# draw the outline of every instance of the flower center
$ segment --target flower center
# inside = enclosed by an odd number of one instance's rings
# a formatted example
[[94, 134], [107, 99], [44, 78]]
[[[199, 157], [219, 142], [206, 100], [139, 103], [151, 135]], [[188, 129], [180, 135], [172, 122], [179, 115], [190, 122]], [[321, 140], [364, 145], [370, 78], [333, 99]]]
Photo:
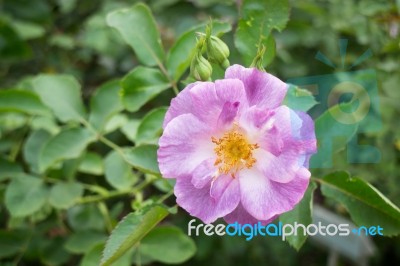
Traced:
[[214, 165], [219, 167], [218, 168], [219, 173], [227, 174], [231, 172], [232, 178], [236, 172], [244, 168], [251, 168], [257, 160], [253, 157], [252, 150], [259, 148], [259, 144], [250, 144], [243, 134], [238, 131], [236, 127], [232, 130], [227, 132], [219, 139], [212, 137], [212, 142], [216, 144], [214, 150], [217, 156], [217, 158]]

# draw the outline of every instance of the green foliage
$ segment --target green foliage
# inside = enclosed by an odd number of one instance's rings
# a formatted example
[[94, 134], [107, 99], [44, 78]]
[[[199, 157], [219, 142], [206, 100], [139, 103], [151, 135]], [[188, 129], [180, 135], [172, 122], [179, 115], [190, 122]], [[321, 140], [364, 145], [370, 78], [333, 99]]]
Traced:
[[383, 195], [374, 187], [361, 179], [354, 177], [350, 177], [348, 173], [344, 172], [335, 172], [320, 179], [322, 193], [326, 196], [335, 199], [345, 206], [353, 220], [358, 226], [374, 226], [379, 225], [384, 228], [383, 233], [384, 235], [389, 236], [398, 235], [400, 232], [400, 209]]
[[141, 214], [132, 213], [124, 217], [122, 221], [115, 228], [107, 242], [104, 250], [102, 259], [100, 265], [104, 266], [109, 265], [113, 262], [128, 250], [134, 245], [138, 243], [147, 233], [163, 219], [168, 215], [168, 211], [166, 209], [159, 206], [155, 206], [150, 209], [145, 213]]
[[[153, 0], [145, 2], [121, 0], [80, 1], [4, 0], [0, 5], [0, 215], [0, 265], [145, 265], [149, 264], [224, 265], [261, 265], [326, 264], [326, 254], [311, 246], [304, 235], [286, 237], [289, 245], [275, 239], [256, 237], [250, 243], [231, 237], [188, 237], [185, 232], [188, 216], [185, 212], [178, 212], [173, 193], [174, 180], [162, 179], [157, 160], [158, 140], [162, 132], [163, 119], [173, 97], [192, 81], [188, 69], [196, 50], [196, 39], [205, 31], [211, 17], [213, 22], [212, 34], [222, 39], [230, 47], [229, 61], [248, 67], [263, 44], [266, 49], [261, 65], [283, 80], [299, 76], [329, 75], [339, 82], [353, 71], [372, 67], [377, 73], [381, 109], [372, 108], [375, 113], [374, 124], [382, 118], [383, 129], [375, 132], [362, 131], [363, 125], [337, 123], [341, 115], [351, 116], [352, 111], [359, 103], [356, 96], [349, 102], [331, 106], [325, 111], [317, 93], [325, 93], [319, 87], [311, 93], [307, 87], [289, 86], [284, 104], [295, 110], [308, 112], [314, 117], [319, 152], [311, 158], [312, 181], [304, 197], [296, 207], [278, 218], [284, 223], [311, 223], [313, 201], [349, 218], [359, 225], [381, 225], [386, 236], [400, 235], [400, 190], [398, 184], [400, 137], [398, 94], [399, 75], [399, 38], [398, 27], [399, 1], [385, 2], [361, 0], [319, 2], [314, 0], [290, 1], [266, 0], [221, 1], [211, 0]], [[347, 163], [348, 143], [356, 137], [359, 143], [378, 147], [382, 156], [380, 163], [367, 165]], [[376, 240], [380, 255], [397, 254], [398, 238]], [[349, 38], [347, 55], [342, 62], [336, 43], [339, 37]], [[313, 59], [318, 50], [322, 52], [338, 67], [334, 70]], [[373, 57], [347, 70], [368, 47], [373, 51]], [[223, 78], [224, 71], [213, 63], [212, 79]], [[388, 263], [376, 257], [375, 265]], [[168, 216], [166, 223], [175, 225], [157, 225]], [[357, 178], [345, 172], [333, 172], [344, 168]], [[332, 155], [333, 165], [328, 164]]]
[[[312, 215], [313, 193], [317, 186], [314, 182], [310, 182], [309, 186], [304, 196], [300, 202], [296, 205], [294, 209], [281, 215], [279, 219], [283, 224], [292, 224], [295, 222], [307, 226], [312, 223]], [[287, 236], [287, 240], [291, 246], [295, 248], [297, 251], [302, 247], [308, 237], [300, 232], [296, 235], [291, 235]]]

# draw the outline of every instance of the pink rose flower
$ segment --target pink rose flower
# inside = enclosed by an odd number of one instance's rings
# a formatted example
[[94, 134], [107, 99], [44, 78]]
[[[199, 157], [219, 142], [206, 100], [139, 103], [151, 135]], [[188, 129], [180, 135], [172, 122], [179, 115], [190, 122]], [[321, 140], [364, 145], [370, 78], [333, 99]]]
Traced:
[[309, 159], [316, 151], [316, 141], [313, 121], [306, 113], [295, 111], [281, 104], [287, 92], [287, 84], [272, 75], [253, 68], [245, 68], [239, 65], [233, 65], [226, 70], [224, 79], [213, 82], [197, 82], [189, 85], [173, 99], [165, 117], [163, 134], [159, 140], [158, 161], [160, 170], [164, 178], [177, 178], [174, 190], [178, 204], [192, 215], [209, 224], [222, 216], [227, 222], [252, 223], [259, 221], [268, 223], [284, 212], [290, 211], [302, 198], [309, 183], [310, 173], [308, 169]]

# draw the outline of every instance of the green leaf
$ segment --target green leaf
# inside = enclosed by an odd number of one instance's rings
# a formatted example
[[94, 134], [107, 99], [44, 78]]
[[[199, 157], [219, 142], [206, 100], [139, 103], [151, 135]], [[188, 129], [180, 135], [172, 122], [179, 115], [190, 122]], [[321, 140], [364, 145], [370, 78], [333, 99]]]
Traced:
[[38, 131], [33, 131], [29, 136], [24, 144], [23, 150], [23, 154], [25, 161], [29, 164], [31, 172], [39, 173], [39, 159], [38, 155], [44, 146], [48, 141], [51, 137], [51, 134], [44, 130], [36, 130]]
[[48, 196], [48, 190], [41, 179], [32, 176], [26, 175], [22, 175], [14, 178], [8, 186], [5, 195], [5, 204], [12, 216], [17, 217], [24, 217], [34, 213], [44, 206]]
[[127, 190], [137, 181], [137, 177], [133, 173], [131, 167], [117, 151], [111, 151], [105, 159], [105, 176], [108, 183], [113, 187], [119, 190]]
[[292, 109], [301, 111], [306, 112], [311, 109], [311, 108], [317, 104], [317, 102], [311, 92], [305, 89], [302, 89], [294, 85], [290, 84], [285, 98], [283, 104], [286, 105]]
[[128, 118], [127, 115], [120, 113], [118, 113], [111, 117], [111, 118], [106, 124], [104, 128], [104, 133], [107, 134], [116, 130], [120, 128], [128, 122]]
[[266, 46], [267, 56], [271, 57], [271, 55], [267, 55], [275, 49], [272, 45], [272, 41], [269, 37], [273, 29], [280, 31], [285, 27], [289, 17], [289, 5], [287, 0], [282, 1], [280, 0], [267, 0], [263, 1], [253, 0], [244, 0], [241, 9], [241, 18], [239, 21], [235, 36], [235, 45], [239, 51], [247, 65], [251, 64], [252, 61], [256, 55], [257, 51], [257, 47], [260, 43], [260, 42]]
[[84, 128], [70, 128], [62, 131], [58, 134], [49, 139], [47, 143], [43, 147], [39, 155], [39, 168], [40, 172], [44, 172], [46, 170], [54, 164], [62, 160], [78, 158], [86, 148], [88, 144], [94, 140], [95, 138], [94, 134], [88, 130]]
[[[105, 243], [106, 237], [107, 236], [103, 233], [94, 231], [81, 231], [83, 232], [74, 233], [70, 236], [68, 238], [64, 246], [66, 250], [72, 253], [79, 254], [87, 253], [88, 252], [97, 245], [101, 243]], [[100, 256], [98, 261], [99, 262], [100, 260]]]
[[124, 77], [121, 84], [122, 88], [122, 97], [123, 103], [125, 107], [128, 111], [134, 112], [138, 110], [145, 104], [150, 100], [156, 96], [156, 95], [170, 87], [170, 85], [168, 81], [162, 73], [158, 70], [139, 66], [134, 69]]
[[140, 253], [160, 262], [170, 264], [178, 264], [182, 263], [186, 261], [194, 255], [196, 251], [196, 246], [193, 240], [184, 233], [182, 231], [180, 228], [172, 226], [160, 226], [162, 227], [157, 227], [144, 237], [140, 243]]
[[42, 37], [45, 33], [45, 29], [41, 26], [38, 24], [27, 21], [15, 20], [15, 18], [12, 22], [12, 26], [20, 37], [25, 40], [28, 40], [37, 38]]
[[81, 97], [80, 85], [74, 77], [66, 75], [48, 75], [42, 74], [32, 80], [32, 85], [34, 90], [39, 96], [42, 102], [52, 110], [57, 118], [62, 122], [75, 121], [81, 122], [86, 116], [86, 112]]
[[51, 188], [50, 192], [49, 203], [56, 208], [61, 209], [67, 209], [74, 205], [79, 198], [83, 196], [84, 189], [82, 185], [78, 183], [61, 183], [61, 182], [56, 184]]
[[118, 30], [127, 44], [130, 45], [135, 52], [140, 62], [145, 65], [150, 66], [160, 65], [164, 58], [164, 53], [159, 32], [155, 21], [150, 10], [146, 5], [140, 3], [130, 8], [117, 10], [107, 15], [107, 24], [112, 27]]
[[143, 172], [153, 174], [160, 175], [157, 159], [157, 151], [158, 147], [155, 145], [142, 145], [126, 151], [125, 155], [128, 162], [134, 167], [138, 169]]
[[[317, 186], [314, 182], [310, 182], [309, 186], [302, 199], [295, 207], [294, 209], [281, 215], [279, 218], [283, 224], [292, 224], [295, 222], [307, 226], [312, 223], [312, 216], [313, 194]], [[308, 237], [300, 232], [296, 235], [291, 235], [286, 237], [286, 238], [290, 245], [298, 251], [302, 246], [305, 242]]]
[[[100, 260], [101, 260], [102, 252], [104, 248], [104, 244], [99, 244], [94, 247], [87, 253], [85, 255], [82, 259], [80, 263], [80, 266], [99, 266]], [[134, 251], [130, 250], [129, 251], [115, 261], [113, 262], [112, 266], [131, 266], [132, 264], [132, 258], [133, 252]]]
[[383, 229], [383, 234], [386, 236], [392, 236], [400, 234], [400, 209], [396, 206], [380, 192], [374, 187], [360, 178], [352, 177], [346, 172], [336, 172], [328, 175], [323, 178], [318, 180], [321, 184], [321, 190], [323, 195], [339, 202], [345, 206], [354, 222], [359, 226], [366, 226], [366, 227], [380, 225]]
[[[167, 57], [166, 66], [168, 70], [171, 77], [176, 81], [183, 75], [190, 65], [191, 60], [196, 49], [196, 32], [205, 32], [206, 25], [204, 24], [195, 27], [182, 34], [178, 39], [170, 50]], [[224, 22], [213, 21], [213, 25], [212, 34], [220, 36], [221, 34], [229, 32], [231, 29], [231, 24]]]
[[28, 240], [29, 236], [29, 232], [23, 231], [17, 230], [19, 231], [2, 231], [4, 230], [0, 231], [0, 259], [13, 256], [14, 255], [22, 251]]
[[106, 83], [99, 88], [93, 95], [90, 102], [91, 112], [89, 117], [89, 121], [91, 125], [99, 131], [103, 129], [108, 120], [116, 113], [122, 110], [123, 108], [120, 95], [120, 91], [119, 80], [115, 80]]
[[168, 211], [164, 208], [160, 206], [154, 206], [146, 212], [142, 214], [136, 213], [131, 213], [124, 217], [122, 221], [115, 227], [108, 240], [105, 247], [100, 265], [105, 266], [110, 265], [136, 244], [146, 235], [162, 220], [168, 215]]
[[4, 180], [8, 178], [12, 178], [19, 174], [23, 173], [23, 171], [22, 167], [18, 164], [7, 160], [0, 157], [0, 181]]
[[315, 120], [315, 129], [318, 145], [318, 152], [311, 157], [310, 164], [311, 168], [317, 168], [332, 167], [332, 155], [344, 149], [347, 144], [358, 130], [358, 123], [353, 123], [345, 124], [340, 122], [342, 119], [351, 117], [352, 119], [356, 119], [353, 112], [351, 112], [352, 108], [352, 103], [345, 103], [331, 107]]
[[9, 61], [23, 60], [28, 58], [31, 56], [32, 52], [30, 48], [27, 43], [23, 42], [21, 39], [11, 26], [2, 19], [0, 19], [0, 34], [1, 38], [0, 53], [0, 57], [2, 60], [2, 62]]
[[39, 97], [34, 93], [30, 91], [16, 90], [11, 89], [9, 90], [0, 91], [0, 112], [19, 112], [24, 113], [30, 115], [49, 115], [49, 109], [41, 102]]
[[77, 205], [67, 210], [67, 219], [69, 224], [74, 230], [79, 231], [85, 231], [92, 230], [103, 231], [105, 227], [104, 219], [101, 213], [97, 207], [93, 204], [86, 204], [82, 205]]
[[102, 158], [97, 154], [92, 152], [88, 152], [84, 154], [84, 155], [79, 166], [79, 171], [85, 173], [95, 175], [102, 175], [104, 172], [104, 167]]
[[135, 142], [136, 140], [137, 131], [140, 123], [140, 120], [136, 119], [132, 119], [121, 128], [122, 133], [132, 142]]
[[162, 107], [154, 109], [144, 116], [138, 127], [137, 131], [136, 140], [138, 146], [144, 143], [154, 144], [158, 144], [158, 139], [162, 132], [162, 126], [166, 112], [168, 108], [166, 107]]

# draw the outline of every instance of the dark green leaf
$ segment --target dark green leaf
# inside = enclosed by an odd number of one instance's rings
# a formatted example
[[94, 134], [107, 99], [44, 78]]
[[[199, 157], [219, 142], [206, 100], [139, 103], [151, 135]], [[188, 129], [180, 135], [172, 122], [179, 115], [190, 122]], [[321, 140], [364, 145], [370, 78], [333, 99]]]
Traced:
[[[106, 237], [107, 236], [103, 233], [98, 232], [94, 231], [84, 231], [76, 233], [75, 233], [70, 236], [69, 237], [64, 246], [66, 250], [67, 250], [72, 253], [79, 254], [85, 253], [89, 252], [92, 248], [98, 244], [103, 243], [105, 243]], [[99, 260], [98, 263], [100, 261], [100, 257], [99, 256]]]
[[127, 190], [137, 181], [137, 177], [133, 173], [131, 167], [117, 151], [111, 151], [107, 156], [104, 161], [105, 165], [105, 173], [106, 179], [109, 184], [115, 188], [119, 190]]
[[34, 93], [30, 91], [18, 90], [5, 90], [0, 92], [0, 112], [20, 112], [25, 113], [31, 115], [49, 115], [49, 109], [41, 102], [39, 97]]
[[126, 43], [132, 47], [141, 63], [148, 66], [160, 65], [164, 58], [164, 53], [159, 32], [157, 26], [149, 8], [145, 5], [140, 3], [130, 8], [117, 10], [111, 13], [107, 16], [107, 21], [108, 25], [117, 29], [122, 36]]
[[69, 159], [78, 158], [86, 148], [89, 143], [95, 139], [94, 134], [88, 130], [84, 128], [74, 128], [70, 129], [67, 129], [52, 137], [43, 147], [39, 155], [39, 170], [42, 172], [49, 168], [55, 163], [61, 160]]
[[[312, 216], [313, 194], [317, 186], [314, 182], [310, 182], [309, 186], [302, 199], [295, 207], [294, 209], [281, 215], [278, 219], [284, 224], [292, 224], [295, 222], [307, 226], [312, 223]], [[290, 245], [298, 251], [302, 246], [307, 239], [307, 235], [302, 234], [300, 231], [297, 235], [290, 235], [286, 237], [286, 238]]]
[[12, 256], [22, 251], [28, 240], [29, 234], [29, 232], [23, 231], [2, 231], [4, 230], [0, 231], [0, 259]]
[[155, 206], [143, 214], [132, 213], [124, 217], [124, 218], [116, 227], [113, 231], [107, 242], [104, 250], [102, 259], [100, 265], [105, 266], [110, 265], [136, 244], [146, 235], [162, 220], [168, 215], [168, 211], [166, 209], [159, 206]]
[[33, 79], [32, 84], [35, 91], [40, 97], [42, 102], [52, 110], [57, 118], [62, 122], [75, 121], [80, 121], [86, 117], [86, 112], [81, 99], [81, 94], [79, 82], [74, 77], [66, 75], [48, 75], [42, 74]]
[[251, 0], [244, 0], [241, 9], [241, 18], [239, 21], [235, 36], [235, 44], [247, 65], [251, 63], [257, 52], [257, 46], [261, 43], [266, 46], [267, 52], [267, 57], [272, 57], [268, 53], [271, 53], [275, 49], [272, 44], [273, 40], [269, 38], [272, 30], [276, 29], [280, 31], [285, 27], [289, 17], [289, 5], [287, 0], [282, 1], [278, 0], [267, 0], [263, 1]]
[[32, 176], [24, 175], [20, 175], [22, 176], [15, 177], [8, 186], [5, 195], [5, 204], [12, 216], [17, 217], [22, 217], [27, 216], [34, 213], [43, 207], [48, 197], [48, 190], [44, 184], [43, 180]]
[[167, 107], [159, 107], [161, 108], [154, 109], [144, 116], [138, 127], [137, 131], [136, 138], [137, 145], [140, 145], [144, 143], [154, 144], [158, 144], [158, 139], [162, 132], [162, 126], [166, 111], [167, 111]]
[[120, 92], [119, 80], [115, 80], [106, 83], [99, 88], [94, 94], [91, 99], [90, 103], [91, 111], [89, 118], [89, 122], [93, 125], [93, 127], [100, 131], [102, 130], [109, 119], [116, 113], [122, 110], [123, 108], [121, 101]]
[[38, 155], [44, 146], [51, 137], [51, 134], [44, 130], [38, 130], [32, 132], [27, 139], [24, 145], [23, 152], [24, 158], [25, 160], [29, 165], [32, 172], [39, 173], [39, 167], [38, 165], [39, 161], [39, 157]]
[[155, 145], [142, 145], [134, 148], [126, 152], [126, 158], [131, 165], [136, 168], [146, 173], [149, 173], [158, 175], [160, 174], [158, 166], [157, 157], [157, 151], [158, 147]]
[[51, 188], [50, 192], [49, 203], [56, 208], [61, 209], [66, 209], [74, 205], [77, 200], [83, 195], [84, 190], [82, 185], [78, 183], [57, 183]]
[[184, 233], [182, 231], [180, 228], [171, 226], [161, 226], [154, 229], [148, 234], [143, 238], [140, 244], [140, 253], [160, 262], [170, 264], [178, 264], [182, 263], [186, 261], [194, 255], [196, 251], [196, 246], [193, 240]]
[[2, 158], [0, 158], [0, 181], [1, 181], [8, 178], [12, 178], [22, 173], [23, 173], [23, 171], [22, 167], [18, 164], [7, 160]]
[[18, 35], [10, 25], [9, 25], [2, 19], [0, 19], [0, 57], [2, 61], [21, 60], [26, 59], [30, 57], [32, 52], [30, 48]]
[[92, 204], [87, 204], [83, 205], [78, 205], [71, 208], [67, 210], [67, 219], [69, 224], [73, 229], [77, 231], [81, 231], [94, 230], [103, 231], [105, 227], [104, 220], [101, 214], [96, 205]]
[[318, 181], [321, 183], [321, 190], [323, 195], [331, 198], [339, 202], [345, 206], [354, 222], [359, 226], [376, 226], [378, 225], [383, 228], [383, 234], [386, 236], [391, 236], [400, 234], [400, 209], [395, 205], [373, 186], [361, 179], [354, 177], [350, 177], [347, 172], [336, 172], [326, 176]]
[[170, 85], [168, 81], [162, 73], [158, 70], [139, 66], [137, 67], [125, 76], [122, 81], [122, 97], [123, 103], [126, 109], [132, 112], [139, 110], [142, 106], [158, 94], [166, 89], [170, 87]]
[[85, 173], [95, 175], [102, 175], [104, 172], [104, 166], [103, 161], [100, 155], [91, 152], [87, 152], [83, 157], [80, 163], [79, 167], [79, 171]]

